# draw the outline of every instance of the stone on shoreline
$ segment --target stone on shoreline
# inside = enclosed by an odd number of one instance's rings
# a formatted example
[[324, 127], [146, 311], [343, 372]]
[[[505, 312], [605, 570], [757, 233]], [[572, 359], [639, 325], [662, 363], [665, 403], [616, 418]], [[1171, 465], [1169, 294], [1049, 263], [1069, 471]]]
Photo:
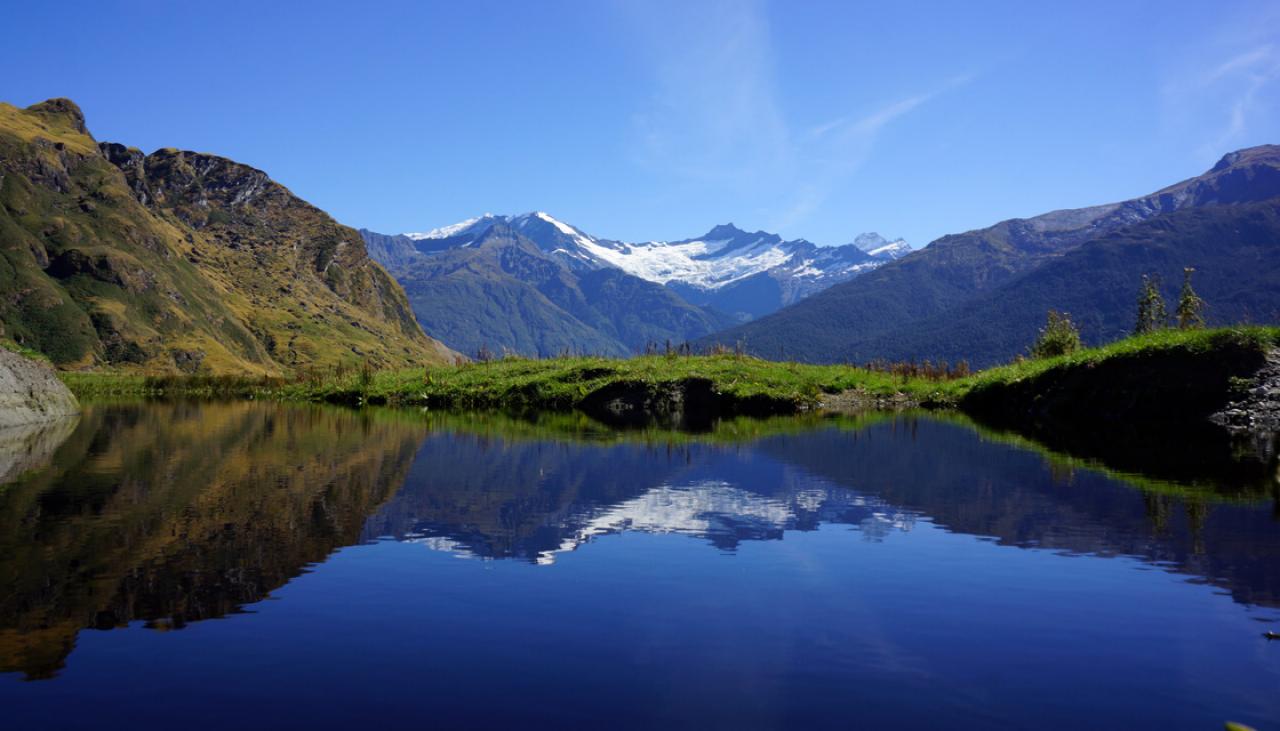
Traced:
[[79, 404], [67, 387], [58, 379], [52, 367], [0, 347], [0, 427], [6, 427], [44, 422], [63, 418], [79, 412]]

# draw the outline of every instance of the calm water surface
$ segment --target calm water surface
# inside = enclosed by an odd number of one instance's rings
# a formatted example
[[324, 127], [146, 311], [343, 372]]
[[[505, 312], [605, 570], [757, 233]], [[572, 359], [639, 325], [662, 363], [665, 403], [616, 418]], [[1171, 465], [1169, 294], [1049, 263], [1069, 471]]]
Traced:
[[1227, 719], [1280, 729], [1280, 644], [1262, 636], [1280, 628], [1280, 535], [1273, 478], [1245, 485], [1197, 478], [1194, 484], [1107, 471], [953, 419], [911, 415], [729, 423], [709, 434], [613, 433], [569, 416], [540, 421], [235, 403], [93, 406], [76, 422], [0, 437], [0, 726], [6, 728], [273, 727], [1054, 728], [1220, 728]]

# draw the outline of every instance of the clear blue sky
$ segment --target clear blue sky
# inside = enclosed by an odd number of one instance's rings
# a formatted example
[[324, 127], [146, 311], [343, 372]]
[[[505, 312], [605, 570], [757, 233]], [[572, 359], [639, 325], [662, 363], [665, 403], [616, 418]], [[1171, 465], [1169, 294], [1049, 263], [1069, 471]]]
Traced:
[[1001, 219], [1133, 197], [1203, 171], [1227, 150], [1280, 140], [1280, 2], [937, 2], [559, 2], [51, 2], [6, 2], [0, 47], [0, 99], [24, 106], [51, 96], [69, 96], [83, 107], [95, 136], [151, 150], [165, 146], [215, 152], [261, 168], [346, 224], [388, 232], [422, 230], [482, 213], [545, 210], [596, 235], [630, 240], [684, 238], [726, 221], [834, 245], [870, 229], [922, 245], [940, 235], [987, 225]]

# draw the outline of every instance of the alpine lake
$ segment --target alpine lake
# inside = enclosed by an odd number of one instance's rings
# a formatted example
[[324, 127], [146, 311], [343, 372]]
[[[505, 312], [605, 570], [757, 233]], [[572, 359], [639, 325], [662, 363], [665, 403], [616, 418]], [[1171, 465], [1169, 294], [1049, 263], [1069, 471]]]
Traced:
[[1280, 729], [1280, 644], [1266, 635], [1280, 630], [1280, 498], [1273, 444], [1224, 462], [1175, 439], [1130, 453], [1076, 454], [950, 414], [908, 412], [723, 421], [702, 430], [612, 429], [579, 415], [512, 416], [242, 402], [90, 402], [76, 420], [0, 433], [0, 726], [6, 729], [223, 728], [854, 728], [1219, 729], [1228, 721]]

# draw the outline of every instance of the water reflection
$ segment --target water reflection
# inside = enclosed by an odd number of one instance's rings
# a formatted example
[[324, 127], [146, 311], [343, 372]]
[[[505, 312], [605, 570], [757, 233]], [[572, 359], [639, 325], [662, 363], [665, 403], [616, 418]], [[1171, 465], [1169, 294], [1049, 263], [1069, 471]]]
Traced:
[[627, 531], [688, 536], [730, 553], [747, 541], [774, 541], [827, 524], [848, 525], [867, 541], [891, 541], [925, 521], [1008, 545], [1104, 556], [1127, 555], [1216, 584], [1244, 603], [1280, 607], [1280, 534], [1269, 488], [1160, 481], [1107, 471], [956, 419], [910, 415], [727, 422], [706, 435], [610, 431], [580, 417], [546, 417], [532, 422], [497, 417], [264, 405], [171, 403], [89, 408], [79, 423], [31, 440], [0, 490], [0, 669], [42, 679], [57, 674], [83, 628], [108, 629], [141, 619], [157, 630], [224, 615], [261, 599], [341, 546], [388, 537], [463, 557], [549, 564], [603, 536]]
[[145, 619], [156, 629], [181, 628], [186, 622], [222, 616], [261, 598], [337, 548], [357, 540], [366, 515], [402, 483], [421, 435], [420, 427], [352, 412], [306, 408], [279, 408], [247, 404], [162, 404], [88, 409], [74, 432], [56, 451], [48, 468], [27, 473], [0, 492], [0, 671], [21, 670], [34, 679], [53, 675], [63, 664], [81, 628], [106, 629]]
[[71, 435], [79, 421], [79, 414], [48, 422], [0, 428], [0, 486], [15, 481], [27, 472], [46, 467], [52, 458], [55, 450]]
[[365, 537], [391, 536], [466, 557], [517, 558], [545, 564], [602, 534], [630, 531], [695, 535], [727, 551], [743, 540], [781, 539], [788, 530], [812, 530], [824, 522], [851, 525], [876, 540], [925, 518], [954, 531], [993, 538], [1001, 544], [1104, 556], [1133, 556], [1219, 584], [1242, 602], [1280, 607], [1280, 526], [1271, 492], [1240, 493], [1238, 484], [1174, 483], [1115, 473], [1032, 447], [1031, 443], [980, 430], [963, 419], [908, 414], [845, 419], [765, 422], [748, 442], [692, 441], [666, 445], [649, 440], [604, 444], [591, 440], [494, 436], [492, 420], [479, 432], [441, 416], [419, 450], [405, 487], [367, 522]]

